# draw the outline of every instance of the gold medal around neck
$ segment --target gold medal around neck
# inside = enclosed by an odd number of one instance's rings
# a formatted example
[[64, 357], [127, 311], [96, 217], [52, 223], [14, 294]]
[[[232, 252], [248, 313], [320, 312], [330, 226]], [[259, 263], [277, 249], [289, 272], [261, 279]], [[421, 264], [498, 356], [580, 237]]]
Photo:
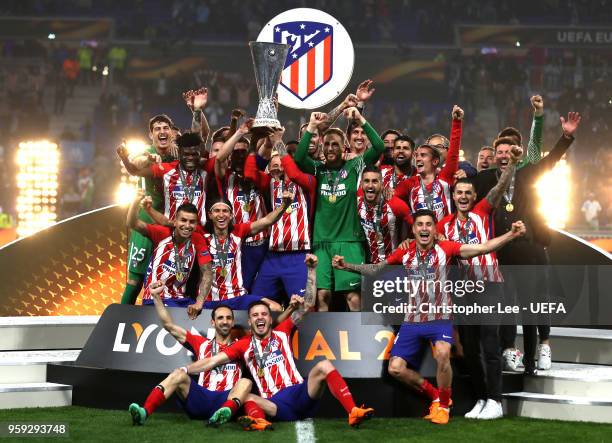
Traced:
[[332, 203], [332, 204], [336, 202], [337, 198], [338, 197], [334, 194], [333, 194], [328, 197], [329, 202]]
[[178, 282], [182, 282], [184, 280], [184, 276], [183, 272], [176, 272], [175, 275], [176, 279]]
[[291, 214], [293, 210], [291, 206], [290, 206], [284, 211], [288, 214]]
[[248, 203], [244, 203], [242, 209], [243, 207], [243, 211], [248, 212], [250, 212], [251, 208], [251, 205]]
[[258, 377], [263, 378], [264, 376], [264, 372], [263, 368], [258, 368], [257, 373]]
[[508, 212], [513, 212], [514, 208], [513, 204], [511, 203], [507, 203], [505, 207], [505, 210]]
[[223, 268], [221, 271], [221, 276], [225, 278], [227, 276], [228, 272], [226, 268]]

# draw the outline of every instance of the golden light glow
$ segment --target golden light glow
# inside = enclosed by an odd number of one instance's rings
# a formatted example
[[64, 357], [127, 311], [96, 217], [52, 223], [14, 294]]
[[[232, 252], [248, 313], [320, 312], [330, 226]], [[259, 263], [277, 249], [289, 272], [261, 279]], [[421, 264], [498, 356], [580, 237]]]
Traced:
[[571, 188], [571, 169], [564, 157], [555, 166], [552, 170], [542, 176], [536, 184], [536, 187], [540, 202], [539, 207], [540, 212], [544, 217], [549, 227], [556, 228], [564, 228], [568, 222], [570, 211], [570, 202], [572, 201]]
[[47, 140], [29, 141], [19, 143], [17, 152], [16, 161], [18, 166], [17, 181], [17, 186], [19, 190], [16, 207], [18, 215], [17, 232], [19, 237], [30, 235], [55, 223], [57, 218], [57, 194], [60, 155], [58, 145]]
[[[117, 204], [124, 206], [128, 205], [133, 200], [136, 195], [136, 192], [138, 188], [139, 177], [132, 176], [128, 174], [120, 160], [119, 160], [121, 168], [121, 181], [119, 184], [115, 193], [115, 200]], [[125, 144], [131, 159], [145, 152], [148, 145], [143, 139], [128, 139]]]

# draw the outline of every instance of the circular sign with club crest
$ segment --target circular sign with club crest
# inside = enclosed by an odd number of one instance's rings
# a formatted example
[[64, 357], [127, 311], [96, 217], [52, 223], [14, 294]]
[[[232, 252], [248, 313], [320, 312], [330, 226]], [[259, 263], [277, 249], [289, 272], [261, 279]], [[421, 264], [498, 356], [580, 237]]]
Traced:
[[289, 45], [289, 50], [278, 89], [278, 99], [280, 104], [294, 109], [313, 109], [318, 108], [332, 101], [342, 93], [348, 84], [352, 75], [354, 64], [354, 48], [350, 37], [344, 26], [332, 16], [320, 10], [308, 8], [298, 8], [283, 12], [272, 19], [264, 26], [256, 41], [282, 43]]

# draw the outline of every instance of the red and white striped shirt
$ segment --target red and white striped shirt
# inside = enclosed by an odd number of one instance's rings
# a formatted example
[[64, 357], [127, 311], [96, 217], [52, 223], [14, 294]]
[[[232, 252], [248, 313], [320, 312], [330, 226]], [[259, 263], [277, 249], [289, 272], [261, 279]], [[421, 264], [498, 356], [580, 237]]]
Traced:
[[192, 235], [189, 244], [190, 249], [186, 250], [187, 242], [180, 244], [177, 249], [183, 263], [182, 273], [184, 278], [179, 282], [176, 277], [177, 270], [174, 243], [172, 234], [174, 230], [169, 227], [158, 225], [147, 224], [148, 237], [152, 240], [155, 246], [149, 264], [145, 281], [145, 290], [143, 294], [143, 300], [151, 299], [149, 288], [150, 284], [156, 281], [165, 280], [165, 286], [161, 298], [180, 298], [185, 297], [185, 291], [188, 279], [196, 257], [199, 267], [210, 262], [211, 258], [205, 239], [195, 231]]
[[[240, 190], [237, 181], [236, 173], [228, 171], [226, 185], [227, 198], [232, 203], [233, 223], [237, 224], [253, 222], [264, 217], [267, 213], [264, 200], [260, 191], [254, 186], [247, 190]], [[247, 244], [263, 240], [268, 237], [268, 231], [266, 229], [253, 236], [248, 237], [245, 241]]]
[[311, 249], [310, 228], [308, 213], [307, 198], [302, 188], [296, 184], [284, 178], [281, 180], [272, 178], [270, 182], [271, 201], [274, 209], [282, 205], [282, 195], [284, 189], [289, 189], [295, 192], [295, 196], [293, 201], [277, 222], [271, 227], [269, 249], [273, 251], [302, 251]]
[[[303, 383], [303, 379], [297, 369], [292, 353], [290, 342], [292, 332], [295, 326], [290, 316], [274, 328], [271, 333], [270, 337], [261, 340], [250, 335], [243, 337], [224, 351], [230, 360], [243, 359], [251, 373], [263, 398], [269, 398], [285, 388]], [[269, 354], [263, 365], [263, 375], [258, 374], [260, 367], [254, 354], [253, 345], [257, 346], [258, 355], [262, 356], [270, 342]]]
[[[455, 241], [464, 244], [470, 244], [485, 243], [489, 238], [490, 227], [489, 225], [490, 215], [493, 209], [485, 197], [468, 213], [468, 219], [463, 221], [459, 220], [456, 213], [447, 216], [438, 223], [437, 230], [442, 233], [449, 240]], [[492, 282], [503, 282], [503, 278], [501, 274], [495, 252], [492, 252], [487, 254], [476, 256], [469, 259], [461, 259], [460, 262], [466, 269], [468, 278], [472, 280], [482, 280]]]
[[419, 174], [415, 175], [408, 178], [398, 185], [394, 194], [408, 203], [412, 212], [413, 213], [420, 209], [430, 209], [434, 211], [436, 215], [436, 223], [447, 215], [451, 213], [452, 202], [451, 195], [451, 188], [455, 180], [454, 176], [458, 169], [460, 148], [462, 129], [462, 121], [453, 119], [451, 129], [450, 143], [449, 148], [444, 166], [429, 185], [424, 184]]
[[412, 219], [408, 206], [401, 199], [394, 197], [388, 201], [383, 199], [379, 204], [374, 205], [368, 204], [363, 196], [359, 196], [357, 206], [358, 213], [361, 225], [367, 240], [369, 255], [369, 263], [377, 264], [385, 260], [397, 247], [399, 240], [399, 235], [402, 221], [412, 226]]
[[[453, 180], [447, 180], [440, 177], [441, 173], [428, 185], [423, 184], [420, 176], [416, 176], [406, 181], [398, 187], [398, 191], [402, 188], [404, 184], [412, 184], [408, 196], [408, 203], [412, 212], [413, 213], [421, 209], [430, 209], [434, 211], [436, 215], [436, 221], [440, 220], [450, 213], [452, 204], [451, 191]], [[430, 200], [430, 207], [427, 203], [428, 197]]]
[[255, 155], [250, 154], [245, 162], [245, 177], [253, 181], [259, 189], [269, 188], [273, 209], [281, 205], [283, 189], [294, 191], [295, 195], [293, 202], [277, 222], [271, 227], [269, 249], [273, 251], [302, 251], [311, 249], [311, 220], [310, 216], [314, 203], [314, 198], [316, 191], [316, 181], [314, 177], [299, 170], [289, 154], [280, 160], [284, 170], [283, 180], [274, 178], [270, 175], [259, 170], [256, 163]]
[[[230, 362], [199, 374], [198, 383], [202, 387], [211, 391], [226, 391], [231, 390], [242, 376], [240, 364], [234, 361]], [[187, 331], [184, 346], [191, 351], [195, 355], [197, 360], [201, 360], [213, 357], [216, 353], [223, 352], [232, 344], [238, 340], [236, 339], [229, 345], [221, 344], [217, 344], [215, 339], [210, 340], [199, 335], [195, 335]], [[212, 353], [215, 349], [215, 354]]]
[[[425, 251], [418, 250], [414, 240], [409, 243], [408, 249], [398, 249], [387, 259], [387, 263], [393, 265], [403, 265], [407, 271], [410, 279], [421, 283], [416, 290], [410, 293], [408, 299], [410, 305], [414, 306], [415, 312], [406, 313], [405, 322], [424, 322], [450, 319], [451, 315], [447, 313], [436, 313], [427, 308], [428, 304], [439, 306], [452, 306], [451, 296], [444, 286], [447, 280], [447, 266], [453, 257], [459, 256], [461, 244], [456, 242], [448, 241], [436, 242], [431, 250]], [[427, 312], [420, 313], [421, 309]]]
[[[204, 225], [206, 221], [206, 198], [207, 172], [199, 168], [191, 172], [186, 171], [180, 167], [179, 161], [167, 163], [156, 163], [150, 166], [154, 177], [162, 179], [164, 199], [165, 204], [164, 215], [170, 219], [174, 219], [178, 207], [185, 203], [191, 203], [195, 205], [198, 210], [198, 219], [200, 224]], [[188, 189], [190, 189], [191, 199], [189, 201]], [[185, 182], [181, 179], [181, 174], [183, 175]]]
[[395, 167], [391, 165], [384, 165], [380, 167], [383, 181], [383, 189], [389, 188], [395, 190], [398, 185], [409, 178], [410, 178], [410, 175], [399, 174], [395, 173]]
[[232, 231], [225, 240], [221, 240], [211, 233], [205, 233], [204, 237], [208, 243], [210, 254], [212, 258], [213, 278], [211, 292], [205, 301], [214, 301], [225, 300], [241, 296], [247, 293], [243, 285], [241, 265], [241, 247], [243, 240], [251, 233], [251, 223], [236, 224]]

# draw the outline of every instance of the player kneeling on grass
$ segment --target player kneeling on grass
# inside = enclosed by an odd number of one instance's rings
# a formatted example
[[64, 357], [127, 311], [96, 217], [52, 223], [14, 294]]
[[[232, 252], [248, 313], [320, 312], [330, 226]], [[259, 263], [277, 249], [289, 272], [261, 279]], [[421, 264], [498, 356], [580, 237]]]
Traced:
[[[252, 387], [252, 381], [241, 377], [242, 372], [239, 363], [227, 360], [224, 364], [211, 370], [200, 372], [197, 383], [188, 375], [185, 367], [176, 369], [150, 392], [143, 406], [133, 403], [128, 407], [134, 425], [143, 425], [149, 416], [175, 392], [186, 413], [193, 419], [209, 419], [209, 424], [219, 425], [228, 421], [244, 402]], [[231, 330], [234, 325], [234, 315], [231, 308], [221, 305], [217, 306], [212, 312], [211, 325], [215, 330], [215, 337], [210, 340], [198, 335], [194, 335], [174, 323], [160, 296], [164, 287], [164, 281], [158, 281], [150, 284], [150, 291], [154, 301], [155, 308], [164, 328], [199, 360], [208, 358], [221, 352], [236, 339], [231, 338]]]
[[[452, 241], [436, 241], [436, 212], [422, 209], [415, 212], [413, 228], [414, 240], [409, 241], [406, 248], [400, 247], [384, 261], [378, 264], [356, 264], [346, 263], [343, 256], [334, 256], [331, 265], [338, 269], [369, 275], [375, 274], [387, 265], [402, 265], [411, 280], [422, 281], [417, 290], [410, 293], [409, 301], [410, 307], [393, 345], [388, 369], [389, 374], [401, 382], [425, 394], [432, 401], [429, 413], [425, 418], [436, 424], [446, 424], [449, 420], [449, 408], [452, 404], [451, 395], [452, 371], [450, 363], [450, 352], [453, 341], [453, 329], [450, 313], [438, 308], [450, 307], [452, 303], [450, 294], [446, 287], [448, 265], [455, 256], [466, 259], [492, 252], [500, 248], [512, 240], [525, 234], [526, 229], [522, 221], [513, 222], [511, 230], [505, 234], [482, 243], [472, 244], [463, 244]], [[438, 389], [434, 387], [417, 372], [421, 362], [422, 348], [425, 343], [433, 343], [433, 351], [437, 366], [437, 379]], [[442, 283], [434, 285], [432, 290], [428, 282]], [[428, 307], [434, 305], [433, 310]]]
[[291, 347], [291, 334], [306, 313], [314, 306], [316, 298], [316, 256], [308, 254], [305, 259], [308, 269], [307, 283], [304, 297], [293, 296], [288, 310], [292, 311], [290, 316], [273, 328], [271, 312], [268, 306], [262, 302], [255, 302], [250, 305], [248, 312], [248, 322], [252, 334], [244, 337], [213, 357], [196, 361], [187, 367], [188, 373], [193, 374], [210, 370], [229, 361], [243, 359], [255, 380], [261, 396], [250, 394], [244, 404], [244, 408], [247, 415], [238, 419], [246, 430], [263, 430], [271, 428], [271, 423], [265, 419], [266, 415], [274, 420], [283, 421], [292, 421], [312, 417], [327, 386], [335, 398], [342, 404], [348, 415], [349, 425], [356, 426], [373, 414], [373, 409], [357, 407], [344, 380], [329, 360], [323, 360], [317, 363], [304, 380], [296, 368]]

